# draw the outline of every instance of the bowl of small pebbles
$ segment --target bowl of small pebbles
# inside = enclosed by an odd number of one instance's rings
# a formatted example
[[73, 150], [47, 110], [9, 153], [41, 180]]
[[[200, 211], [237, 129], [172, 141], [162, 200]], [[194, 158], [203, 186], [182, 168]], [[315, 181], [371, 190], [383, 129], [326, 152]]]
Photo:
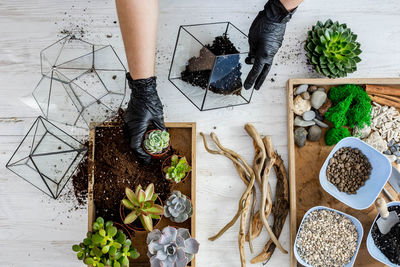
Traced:
[[355, 209], [360, 210], [370, 207], [378, 196], [389, 178], [392, 170], [390, 162], [387, 157], [371, 146], [359, 139], [352, 137], [348, 137], [341, 140], [332, 150], [326, 159], [320, 171], [319, 178], [320, 183], [323, 189], [338, 200]]
[[363, 228], [361, 224], [356, 218], [337, 210], [322, 206], [316, 206], [307, 211], [303, 218], [298, 231], [294, 245], [294, 253], [298, 262], [304, 266], [309, 267], [324, 267], [328, 266], [337, 267], [351, 267], [354, 263], [359, 250], [363, 235]]
[[[390, 232], [384, 235], [381, 234], [376, 224], [376, 220], [379, 218], [379, 213], [372, 224], [366, 241], [367, 247], [369, 253], [372, 257], [388, 266], [393, 267], [400, 267], [400, 224], [395, 225]], [[391, 202], [387, 204], [388, 206], [388, 210], [391, 211], [395, 210], [399, 216], [400, 214], [400, 202]]]

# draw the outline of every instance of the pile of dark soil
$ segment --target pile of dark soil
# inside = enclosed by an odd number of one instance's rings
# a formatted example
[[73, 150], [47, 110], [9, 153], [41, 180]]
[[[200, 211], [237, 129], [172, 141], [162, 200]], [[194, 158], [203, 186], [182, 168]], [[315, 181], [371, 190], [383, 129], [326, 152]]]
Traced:
[[[393, 263], [399, 265], [400, 263], [400, 223], [394, 225], [388, 234], [382, 235], [379, 230], [377, 224], [375, 223], [372, 229], [371, 233], [375, 244], [382, 253]], [[399, 216], [400, 214], [400, 206], [387, 207], [389, 211], [396, 211]]]
[[128, 139], [123, 129], [121, 123], [121, 127], [100, 127], [96, 129], [95, 142], [95, 160], [96, 164], [94, 190], [94, 201], [96, 209], [96, 216], [101, 216], [105, 219], [121, 222], [119, 211], [121, 201], [125, 195], [125, 188], [128, 187], [134, 190], [137, 185], [145, 187], [152, 182], [155, 186], [155, 192], [158, 193], [162, 201], [166, 199], [170, 193], [170, 183], [164, 179], [161, 170], [162, 160], [172, 154], [171, 150], [164, 158], [157, 160], [153, 160], [148, 166], [140, 164], [129, 146]]
[[[182, 80], [194, 86], [198, 86], [204, 89], [206, 89], [209, 82], [211, 73], [213, 68], [224, 67], [223, 63], [219, 62], [218, 66], [214, 67], [215, 56], [235, 54], [239, 53], [238, 49], [234, 45], [229, 39], [228, 35], [223, 35], [215, 38], [215, 39], [211, 45], [209, 44], [205, 46], [207, 48], [202, 48], [198, 57], [193, 57], [189, 59], [189, 63], [181, 74]], [[242, 87], [241, 74], [240, 70], [242, 66], [237, 62], [235, 67], [228, 73], [224, 79], [222, 86], [211, 82], [209, 89], [213, 92], [218, 94], [229, 95], [234, 94], [239, 95]]]

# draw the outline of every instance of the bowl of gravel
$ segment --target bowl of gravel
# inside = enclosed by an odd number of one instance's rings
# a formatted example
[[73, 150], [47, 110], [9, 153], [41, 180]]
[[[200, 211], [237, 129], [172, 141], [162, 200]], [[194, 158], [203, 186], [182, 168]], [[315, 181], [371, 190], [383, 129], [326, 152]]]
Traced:
[[347, 267], [353, 266], [362, 241], [363, 233], [363, 228], [360, 222], [352, 216], [337, 210], [322, 206], [316, 206], [307, 211], [302, 220], [295, 239], [294, 248], [294, 254], [298, 262], [302, 265], [308, 267], [342, 266]]
[[387, 157], [371, 146], [357, 138], [352, 137], [348, 137], [343, 139], [338, 143], [334, 147], [326, 159], [320, 171], [319, 178], [320, 183], [323, 189], [335, 198], [354, 209], [361, 210], [365, 209], [371, 206], [379, 194], [389, 178], [392, 170], [390, 162]]
[[[388, 266], [393, 267], [400, 267], [400, 224], [393, 226], [389, 232], [385, 235], [381, 234], [376, 224], [376, 220], [381, 216], [378, 214], [375, 219], [371, 226], [367, 239], [366, 243], [368, 252], [372, 257]], [[400, 217], [400, 202], [391, 202], [387, 204], [389, 212], [395, 210]]]

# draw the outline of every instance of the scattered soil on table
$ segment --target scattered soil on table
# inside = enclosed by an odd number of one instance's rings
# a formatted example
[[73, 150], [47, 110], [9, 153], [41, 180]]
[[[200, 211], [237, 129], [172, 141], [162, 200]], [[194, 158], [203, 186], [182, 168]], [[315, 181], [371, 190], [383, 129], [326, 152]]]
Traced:
[[111, 220], [121, 222], [119, 211], [120, 204], [125, 195], [125, 188], [128, 187], [134, 190], [139, 183], [143, 188], [152, 182], [155, 186], [155, 192], [158, 193], [163, 202], [170, 194], [170, 183], [164, 179], [161, 172], [161, 165], [163, 160], [173, 153], [170, 151], [161, 159], [153, 159], [149, 165], [140, 164], [129, 146], [128, 139], [121, 123], [121, 127], [97, 127], [95, 137], [95, 160], [96, 164], [94, 190], [94, 200], [96, 208], [96, 216], [102, 216], [107, 220]]
[[[189, 63], [181, 74], [182, 80], [194, 86], [198, 86], [206, 90], [214, 64], [215, 56], [234, 54], [240, 53], [226, 34], [215, 38], [212, 44], [205, 45], [206, 48], [202, 48], [200, 51], [200, 56], [189, 59]], [[210, 84], [209, 90], [218, 94], [229, 95], [233, 94], [240, 95], [242, 87], [241, 74], [240, 70], [241, 66], [239, 62], [231, 73], [227, 73], [226, 78], [224, 78], [224, 85], [230, 85], [229, 88], [221, 88], [214, 85]]]
[[[400, 223], [394, 225], [388, 234], [382, 235], [380, 232], [378, 227], [375, 222], [371, 232], [375, 244], [379, 249], [392, 263], [396, 264], [400, 264]], [[397, 214], [400, 215], [400, 206], [387, 207], [389, 211], [396, 211]], [[377, 217], [380, 218], [380, 216]]]
[[72, 177], [72, 182], [75, 196], [78, 202], [78, 205], [81, 206], [85, 205], [87, 203], [88, 191], [88, 159], [86, 155], [79, 164], [76, 172]]

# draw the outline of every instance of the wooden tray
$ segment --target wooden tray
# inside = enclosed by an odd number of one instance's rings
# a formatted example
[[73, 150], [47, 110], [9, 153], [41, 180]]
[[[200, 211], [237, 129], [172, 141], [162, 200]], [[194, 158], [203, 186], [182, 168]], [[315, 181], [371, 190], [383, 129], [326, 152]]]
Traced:
[[[161, 229], [168, 225], [181, 227], [189, 229], [193, 238], [196, 238], [196, 123], [192, 123], [167, 123], [165, 124], [171, 137], [171, 146], [180, 154], [191, 160], [192, 170], [184, 182], [172, 185], [172, 190], [179, 190], [191, 199], [193, 207], [193, 214], [191, 218], [182, 224], [173, 223], [168, 219], [163, 217], [157, 228]], [[116, 127], [115, 123], [108, 122], [94, 128], [90, 131], [89, 138], [89, 150], [88, 154], [89, 160], [88, 208], [88, 231], [92, 231], [92, 225], [96, 217], [95, 212], [94, 197], [95, 169], [96, 165], [94, 161], [95, 155], [95, 129], [101, 127]], [[132, 242], [141, 255], [138, 259], [132, 261], [132, 266], [143, 267], [150, 267], [149, 259], [146, 254], [147, 250], [146, 239], [147, 233], [143, 232], [136, 232]], [[195, 257], [193, 259], [187, 266], [195, 267]]]
[[[344, 84], [357, 84], [361, 86], [366, 84], [389, 85], [400, 89], [400, 78], [386, 78], [384, 79], [290, 79], [287, 83], [287, 100], [288, 134], [289, 170], [290, 198], [290, 228], [291, 250], [291, 267], [302, 266], [297, 263], [293, 250], [294, 243], [297, 231], [302, 218], [307, 210], [314, 206], [320, 205], [329, 207], [340, 210], [357, 218], [362, 223], [364, 230], [364, 237], [354, 266], [370, 267], [374, 266], [386, 266], [371, 257], [368, 252], [366, 246], [366, 238], [370, 229], [371, 225], [377, 214], [374, 206], [364, 210], [355, 210], [340, 202], [324, 191], [319, 182], [319, 171], [332, 148], [325, 145], [323, 136], [319, 142], [309, 142], [302, 148], [297, 147], [294, 142], [294, 133], [293, 90], [297, 85], [304, 84], [315, 85], [328, 89], [332, 86]], [[384, 186], [390, 192], [393, 197], [398, 196], [388, 183]]]

